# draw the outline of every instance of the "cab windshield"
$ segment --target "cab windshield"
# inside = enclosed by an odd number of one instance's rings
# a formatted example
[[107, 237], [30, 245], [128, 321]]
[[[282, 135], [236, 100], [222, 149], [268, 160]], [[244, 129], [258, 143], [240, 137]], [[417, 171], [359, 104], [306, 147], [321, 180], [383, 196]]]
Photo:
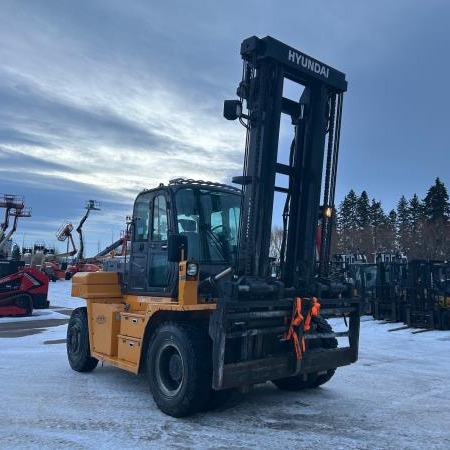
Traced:
[[176, 193], [177, 223], [178, 233], [187, 237], [188, 245], [188, 258], [192, 258], [204, 263], [223, 263], [232, 264], [235, 260], [237, 252], [241, 197], [238, 193], [234, 193], [202, 188], [181, 188]]

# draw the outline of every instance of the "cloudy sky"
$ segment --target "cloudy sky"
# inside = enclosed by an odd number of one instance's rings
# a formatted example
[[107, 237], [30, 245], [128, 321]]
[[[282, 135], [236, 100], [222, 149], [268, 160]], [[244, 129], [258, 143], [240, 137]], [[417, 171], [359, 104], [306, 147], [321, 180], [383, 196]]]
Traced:
[[[379, 0], [375, 2], [356, 0], [298, 1], [140, 0], [126, 1], [110, 0], [0, 0], [0, 193], [22, 194], [33, 211], [33, 218], [21, 220], [15, 239], [28, 245], [39, 239], [53, 244], [55, 233], [63, 221], [80, 221], [86, 199], [101, 201], [103, 210], [94, 213], [85, 225], [88, 253], [93, 254], [118, 237], [137, 192], [179, 176], [225, 182], [241, 171], [244, 147], [244, 129], [222, 118], [223, 99], [233, 98], [241, 75], [240, 42], [247, 37], [270, 35], [346, 73], [350, 88], [345, 96], [337, 195], [339, 201], [351, 187], [380, 199], [386, 210], [394, 207], [401, 194], [411, 197], [416, 192], [422, 199], [437, 175], [449, 186], [450, 154], [448, 144], [450, 92], [446, 84], [449, 72], [450, 4], [447, 0]], [[284, 135], [280, 145], [288, 145], [289, 137]]]

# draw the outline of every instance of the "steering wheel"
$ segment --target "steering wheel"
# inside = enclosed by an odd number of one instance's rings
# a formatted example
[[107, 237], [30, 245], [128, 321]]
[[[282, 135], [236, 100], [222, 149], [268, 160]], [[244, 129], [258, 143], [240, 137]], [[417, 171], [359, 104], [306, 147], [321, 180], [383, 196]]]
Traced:
[[224, 228], [223, 224], [218, 224], [220, 225], [217, 225], [213, 227], [212, 227], [210, 231], [213, 232], [218, 229], [221, 228], [223, 229]]

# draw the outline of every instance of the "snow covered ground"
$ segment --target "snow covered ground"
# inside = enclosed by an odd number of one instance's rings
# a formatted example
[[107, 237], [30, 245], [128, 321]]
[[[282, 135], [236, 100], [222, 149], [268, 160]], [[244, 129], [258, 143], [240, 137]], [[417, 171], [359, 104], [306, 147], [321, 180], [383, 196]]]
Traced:
[[[133, 375], [112, 367], [99, 367], [89, 375], [71, 371], [67, 361], [64, 342], [67, 324], [36, 329], [34, 334], [22, 337], [0, 337], [0, 448], [85, 448], [134, 449], [138, 448], [289, 449], [450, 449], [450, 331], [434, 331], [413, 335], [410, 330], [387, 332], [398, 325], [380, 323], [365, 317], [362, 323], [359, 361], [353, 365], [339, 369], [331, 381], [319, 389], [293, 393], [281, 392], [270, 383], [258, 386], [247, 394], [236, 396], [226, 408], [183, 419], [175, 419], [162, 414], [156, 407], [150, 395], [145, 377]], [[63, 309], [84, 305], [83, 300], [70, 298], [70, 282], [57, 282], [50, 285], [51, 310], [36, 311], [32, 318], [0, 318], [0, 335], [13, 322], [35, 320], [38, 326], [41, 320], [67, 319]]]

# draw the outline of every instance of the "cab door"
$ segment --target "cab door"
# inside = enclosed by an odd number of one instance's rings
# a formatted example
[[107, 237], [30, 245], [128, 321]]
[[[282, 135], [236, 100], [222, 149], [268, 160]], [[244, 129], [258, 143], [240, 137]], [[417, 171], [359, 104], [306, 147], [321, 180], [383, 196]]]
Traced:
[[167, 191], [159, 190], [142, 193], [136, 200], [133, 215], [133, 233], [129, 271], [129, 292], [144, 295], [167, 296], [171, 297], [176, 294], [178, 275], [178, 263], [168, 262], [168, 239], [172, 229], [169, 197]]
[[151, 202], [153, 197], [153, 193], [145, 193], [138, 196], [135, 202], [133, 214], [133, 226], [129, 272], [129, 287], [132, 292], [145, 292], [147, 285], [147, 273], [149, 245], [149, 239], [151, 224]]

